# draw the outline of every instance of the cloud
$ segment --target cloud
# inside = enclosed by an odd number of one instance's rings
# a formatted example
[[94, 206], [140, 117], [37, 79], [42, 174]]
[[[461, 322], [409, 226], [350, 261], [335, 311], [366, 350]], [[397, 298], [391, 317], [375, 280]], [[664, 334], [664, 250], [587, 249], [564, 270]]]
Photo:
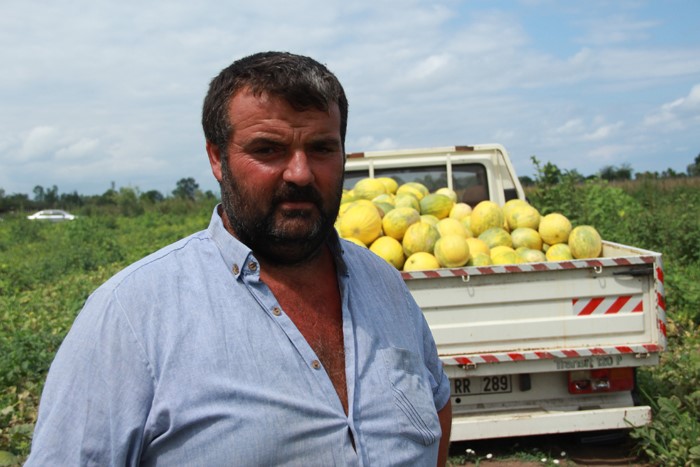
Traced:
[[594, 141], [598, 141], [610, 138], [612, 136], [625, 125], [620, 121], [617, 122], [612, 124], [607, 124], [599, 126], [594, 129], [590, 132], [583, 135], [583, 140]]
[[371, 151], [382, 150], [394, 149], [398, 147], [397, 143], [390, 138], [386, 138], [378, 139], [372, 136], [361, 136], [354, 142], [354, 146], [358, 148], [363, 148], [363, 150]]
[[58, 146], [59, 132], [55, 127], [49, 126], [38, 126], [31, 129], [22, 139], [19, 155], [24, 160], [28, 160], [45, 155], [53, 151]]
[[644, 125], [651, 128], [660, 128], [666, 131], [682, 131], [692, 126], [696, 128], [698, 123], [700, 123], [700, 84], [696, 84], [691, 89], [688, 95], [663, 105], [644, 119]]
[[587, 157], [599, 164], [601, 163], [614, 165], [628, 157], [633, 153], [635, 149], [633, 145], [625, 144], [609, 144], [607, 145], [595, 146], [587, 152]]
[[570, 135], [575, 134], [579, 134], [586, 130], [584, 128], [584, 121], [580, 118], [574, 118], [569, 120], [568, 120], [563, 124], [555, 129], [554, 132], [555, 134]]
[[99, 140], [95, 138], [81, 138], [81, 139], [67, 146], [56, 151], [56, 158], [59, 160], [70, 160], [81, 159], [90, 156], [94, 157], [99, 145]]
[[[398, 1], [357, 1], [243, 2], [226, 8], [207, 0], [192, 2], [155, 0], [146, 4], [99, 2], [99, 7], [87, 8], [80, 2], [48, 3], [38, 10], [28, 2], [9, 0], [0, 6], [0, 43], [14, 45], [0, 49], [0, 103], [0, 184], [8, 191], [29, 191], [36, 183], [74, 186], [80, 191], [88, 179], [104, 191], [111, 181], [137, 184], [144, 189], [170, 190], [178, 179], [195, 173], [201, 186], [214, 186], [203, 149], [199, 112], [208, 81], [234, 59], [259, 50], [282, 49], [309, 55], [327, 64], [341, 79], [351, 100], [347, 150], [354, 151], [492, 142], [503, 143], [516, 159], [535, 154], [556, 163], [564, 159], [586, 173], [587, 154], [616, 155], [605, 143], [628, 144], [646, 148], [662, 130], [677, 129], [677, 144], [692, 146], [698, 123], [697, 91], [659, 107], [659, 97], [700, 75], [700, 50], [694, 37], [681, 37], [682, 27], [668, 18], [683, 19], [691, 14], [667, 10], [662, 21], [647, 8], [599, 2], [594, 7], [544, 0], [522, 0], [513, 3]], [[51, 174], [61, 174], [62, 179], [35, 179], [38, 165], [55, 163]], [[687, 89], [671, 94], [683, 96]]]

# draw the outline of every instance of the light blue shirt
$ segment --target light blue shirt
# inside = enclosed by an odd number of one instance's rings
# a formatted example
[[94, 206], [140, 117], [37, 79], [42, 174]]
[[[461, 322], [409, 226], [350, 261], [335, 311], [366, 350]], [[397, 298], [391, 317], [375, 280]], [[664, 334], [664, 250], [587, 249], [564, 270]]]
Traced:
[[345, 241], [333, 241], [341, 293], [349, 414], [345, 413], [333, 385], [318, 358], [260, 277], [258, 263], [250, 250], [226, 231], [215, 209], [209, 228], [175, 243], [125, 268], [92, 294], [60, 348], [50, 370], [42, 398], [28, 465], [62, 465], [265, 466], [280, 465], [329, 466], [435, 465], [441, 432], [437, 413], [449, 400], [449, 384], [424, 317], [395, 269], [369, 251]]

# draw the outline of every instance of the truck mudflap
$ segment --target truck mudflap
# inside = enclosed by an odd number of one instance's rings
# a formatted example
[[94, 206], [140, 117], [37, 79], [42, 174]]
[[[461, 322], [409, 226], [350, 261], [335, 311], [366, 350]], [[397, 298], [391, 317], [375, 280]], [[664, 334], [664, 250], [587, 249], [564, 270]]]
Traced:
[[647, 425], [651, 422], [651, 409], [646, 405], [637, 407], [615, 408], [554, 412], [538, 411], [475, 415], [473, 414], [453, 417], [451, 433], [451, 440], [456, 441], [486, 439], [561, 433], [623, 429]]

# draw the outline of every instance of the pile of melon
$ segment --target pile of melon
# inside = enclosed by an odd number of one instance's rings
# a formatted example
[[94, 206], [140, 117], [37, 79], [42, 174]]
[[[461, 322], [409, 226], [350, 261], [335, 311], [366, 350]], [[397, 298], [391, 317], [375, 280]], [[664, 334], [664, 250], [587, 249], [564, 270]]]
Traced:
[[399, 270], [410, 271], [469, 266], [483, 266], [593, 258], [600, 256], [602, 249], [602, 240], [596, 229], [588, 225], [574, 226], [562, 213], [551, 213], [543, 216], [525, 200], [510, 200], [502, 207], [492, 201], [483, 201], [474, 206], [458, 201], [456, 192], [445, 187], [431, 193], [425, 185], [417, 182], [409, 182], [399, 185], [393, 178], [364, 178], [356, 182], [352, 190], [344, 190], [335, 227], [341, 237], [369, 249], [387, 261]]

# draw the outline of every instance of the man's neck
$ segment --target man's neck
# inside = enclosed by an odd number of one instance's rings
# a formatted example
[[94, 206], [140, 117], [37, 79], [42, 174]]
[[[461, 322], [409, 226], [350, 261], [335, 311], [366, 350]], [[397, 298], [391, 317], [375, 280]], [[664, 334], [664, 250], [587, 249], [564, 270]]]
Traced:
[[288, 265], [271, 262], [258, 258], [261, 268], [261, 280], [266, 281], [271, 280], [278, 283], [293, 284], [302, 287], [311, 285], [318, 282], [320, 277], [330, 274], [335, 274], [335, 266], [332, 254], [328, 245], [324, 243], [319, 252], [304, 262]]

